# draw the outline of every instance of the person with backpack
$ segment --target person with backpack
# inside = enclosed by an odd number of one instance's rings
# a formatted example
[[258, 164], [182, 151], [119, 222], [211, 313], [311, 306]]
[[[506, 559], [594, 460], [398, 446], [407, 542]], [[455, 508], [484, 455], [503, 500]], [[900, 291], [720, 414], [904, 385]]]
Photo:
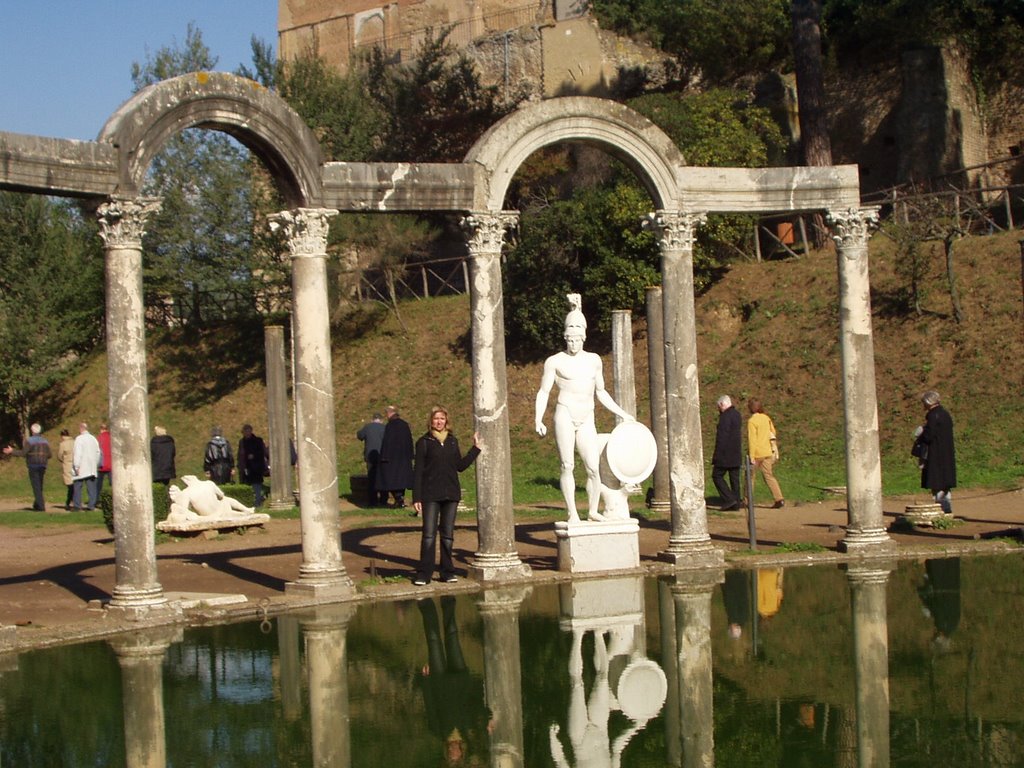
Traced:
[[211, 431], [211, 438], [206, 447], [203, 466], [207, 477], [219, 485], [229, 483], [234, 472], [235, 463], [230, 444], [223, 436], [223, 432], [221, 426], [214, 426]]

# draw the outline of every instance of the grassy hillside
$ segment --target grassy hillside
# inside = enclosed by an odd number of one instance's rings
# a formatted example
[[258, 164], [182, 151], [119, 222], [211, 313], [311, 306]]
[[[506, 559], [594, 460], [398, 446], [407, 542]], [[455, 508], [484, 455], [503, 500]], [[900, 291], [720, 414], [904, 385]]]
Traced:
[[[1019, 483], [1024, 473], [1022, 454], [1024, 362], [1020, 253], [1016, 233], [962, 241], [958, 246], [957, 270], [966, 320], [959, 326], [952, 320], [937, 251], [921, 318], [895, 310], [900, 284], [893, 270], [890, 243], [876, 235], [871, 248], [876, 367], [885, 492], [916, 491], [917, 471], [909, 456], [910, 434], [923, 415], [917, 397], [923, 389], [938, 388], [955, 420], [961, 486], [1004, 486]], [[819, 487], [845, 484], [835, 255], [825, 253], [794, 260], [738, 264], [697, 303], [700, 379], [706, 456], [710, 454], [716, 416], [714, 401], [723, 392], [740, 401], [760, 396], [780, 431], [783, 459], [777, 472], [787, 499], [819, 499]], [[456, 433], [467, 438], [471, 431], [472, 382], [468, 355], [469, 297], [448, 297], [405, 303], [401, 309], [409, 334], [380, 306], [368, 306], [349, 316], [334, 334], [336, 416], [342, 493], [348, 492], [348, 474], [362, 472], [361, 447], [354, 435], [360, 425], [389, 402], [399, 405], [417, 435], [423, 431], [429, 406], [442, 402], [452, 410]], [[150, 334], [151, 424], [163, 424], [178, 442], [178, 473], [198, 472], [211, 425], [220, 424], [234, 441], [245, 421], [266, 436], [261, 328], [225, 328], [201, 337], [181, 332]], [[533, 433], [533, 402], [540, 376], [539, 363], [509, 367], [509, 404], [516, 502], [558, 501], [556, 452], [552, 436], [542, 440]], [[54, 396], [60, 415], [44, 426], [54, 445], [61, 424], [72, 430], [81, 418], [97, 424], [106, 413], [106, 359], [98, 353]], [[30, 498], [22, 461], [0, 463], [0, 495]], [[636, 317], [634, 358], [639, 382], [647, 380], [647, 352], [643, 318]], [[47, 477], [52, 499], [62, 498], [59, 474], [54, 465]], [[642, 389], [638, 394], [640, 417], [648, 416], [648, 397]], [[601, 412], [598, 428], [611, 428], [611, 418]], [[472, 470], [463, 476], [472, 497]], [[560, 349], [560, 338], [538, 357]], [[605, 370], [610, 386], [611, 364], [606, 357]]]

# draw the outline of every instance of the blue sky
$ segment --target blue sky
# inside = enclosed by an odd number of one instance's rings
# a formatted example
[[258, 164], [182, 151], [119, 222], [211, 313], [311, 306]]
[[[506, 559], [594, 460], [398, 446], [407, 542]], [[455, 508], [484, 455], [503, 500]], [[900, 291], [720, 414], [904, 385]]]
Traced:
[[131, 63], [143, 63], [160, 48], [184, 44], [189, 22], [194, 22], [222, 71], [233, 71], [241, 64], [251, 65], [250, 39], [253, 35], [273, 45], [275, 51], [278, 0], [0, 0], [0, 19], [4, 20], [0, 51], [0, 130], [70, 139], [94, 140], [109, 116], [132, 95]]

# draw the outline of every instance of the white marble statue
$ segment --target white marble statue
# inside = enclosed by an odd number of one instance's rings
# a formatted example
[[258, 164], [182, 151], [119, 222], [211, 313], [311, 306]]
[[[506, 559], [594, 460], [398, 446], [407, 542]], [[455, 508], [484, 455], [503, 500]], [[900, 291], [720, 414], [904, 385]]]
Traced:
[[580, 521], [575, 499], [574, 452], [578, 451], [587, 473], [588, 515], [589, 520], [602, 520], [598, 511], [602, 490], [599, 472], [601, 446], [599, 442], [595, 422], [595, 397], [611, 412], [629, 423], [636, 420], [619, 406], [605, 389], [600, 355], [583, 350], [587, 324], [581, 309], [580, 294], [569, 294], [567, 298], [572, 308], [566, 317], [564, 335], [566, 350], [550, 356], [545, 362], [541, 385], [536, 397], [535, 414], [535, 429], [542, 438], [548, 431], [543, 421], [552, 387], [558, 384], [558, 396], [554, 412], [554, 431], [561, 465], [560, 486], [565, 499], [569, 523]]
[[168, 489], [171, 502], [167, 523], [180, 524], [200, 519], [207, 520], [229, 519], [253, 515], [256, 511], [251, 507], [247, 507], [236, 499], [226, 496], [213, 480], [200, 480], [196, 475], [187, 475], [181, 478], [185, 485], [184, 490], [173, 484]]

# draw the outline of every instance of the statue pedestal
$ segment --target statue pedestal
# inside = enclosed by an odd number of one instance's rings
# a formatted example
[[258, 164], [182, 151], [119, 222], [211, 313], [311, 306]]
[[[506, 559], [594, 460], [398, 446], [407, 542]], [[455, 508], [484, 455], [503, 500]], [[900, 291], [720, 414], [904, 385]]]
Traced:
[[239, 515], [232, 517], [208, 517], [179, 522], [171, 522], [166, 520], [156, 523], [156, 528], [162, 532], [178, 536], [197, 535], [201, 534], [208, 538], [216, 536], [220, 531], [237, 529], [243, 532], [249, 527], [265, 525], [271, 519], [269, 515], [262, 513], [255, 513], [248, 515]]
[[630, 518], [625, 520], [596, 522], [586, 521], [572, 523], [560, 521], [554, 524], [558, 547], [558, 570], [571, 573], [585, 573], [639, 568], [639, 524], [636, 519]]

